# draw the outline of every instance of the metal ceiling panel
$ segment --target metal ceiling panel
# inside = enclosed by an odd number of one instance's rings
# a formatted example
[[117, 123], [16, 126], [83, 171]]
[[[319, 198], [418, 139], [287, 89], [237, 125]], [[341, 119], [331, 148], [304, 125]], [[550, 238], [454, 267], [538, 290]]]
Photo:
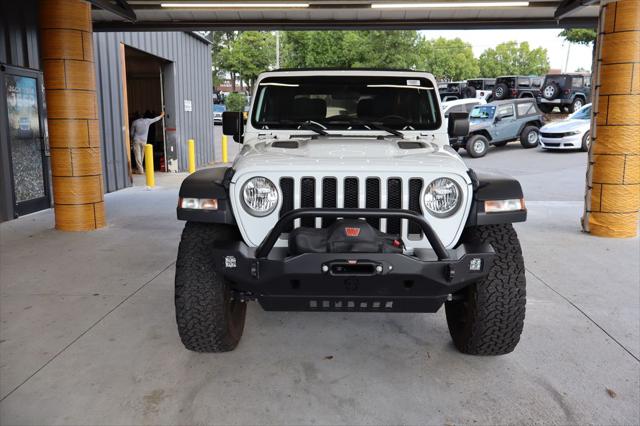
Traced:
[[[129, 0], [128, 4], [137, 16], [137, 22], [132, 23], [117, 15], [97, 8], [93, 9], [94, 31], [198, 30], [223, 29], [329, 29], [340, 28], [429, 29], [450, 28], [467, 29], [490, 28], [542, 28], [595, 27], [598, 14], [598, 6], [585, 6], [576, 8], [567, 19], [560, 20], [554, 19], [554, 13], [561, 4], [560, 0], [532, 0], [527, 7], [457, 8], [432, 9], [422, 8], [372, 9], [370, 4], [384, 2], [380, 0], [278, 0], [278, 3], [307, 2], [311, 7], [300, 9], [237, 8], [233, 9], [208, 8], [178, 9], [161, 7], [161, 3], [173, 0]], [[384, 0], [385, 3], [408, 3], [417, 0]], [[233, 3], [244, 2], [248, 0], [233, 0]], [[195, 3], [202, 0], [189, 0]]]

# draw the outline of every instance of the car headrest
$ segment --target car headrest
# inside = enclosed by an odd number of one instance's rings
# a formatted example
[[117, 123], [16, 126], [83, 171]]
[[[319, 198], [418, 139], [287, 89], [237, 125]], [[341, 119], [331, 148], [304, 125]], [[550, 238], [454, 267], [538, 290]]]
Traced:
[[360, 100], [357, 105], [357, 114], [358, 118], [369, 118], [373, 117], [374, 113], [374, 108], [375, 104], [374, 99], [370, 98], [366, 98]]
[[326, 102], [322, 99], [296, 98], [292, 104], [292, 115], [296, 121], [319, 120], [326, 118], [327, 108]]

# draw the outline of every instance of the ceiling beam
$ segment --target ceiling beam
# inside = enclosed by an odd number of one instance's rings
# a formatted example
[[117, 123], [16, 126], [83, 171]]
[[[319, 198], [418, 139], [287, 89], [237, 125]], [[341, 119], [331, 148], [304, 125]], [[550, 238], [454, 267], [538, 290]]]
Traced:
[[592, 5], [599, 3], [599, 0], [563, 0], [557, 8], [554, 14], [554, 18], [560, 20], [565, 19], [584, 7]]
[[233, 20], [197, 21], [139, 21], [134, 24], [118, 21], [94, 21], [93, 27], [94, 31], [189, 31], [216, 30], [220, 31], [241, 30], [344, 30], [351, 29], [370, 30], [374, 29], [387, 30], [407, 29], [420, 30], [511, 29], [581, 28], [597, 28], [597, 18], [593, 18], [568, 18], [561, 20], [553, 18], [524, 18], [481, 20], [483, 19], [463, 20], [373, 20], [369, 21], [361, 20]]
[[110, 12], [124, 19], [129, 22], [137, 22], [137, 17], [134, 11], [131, 7], [126, 0], [88, 0], [91, 4], [99, 8]]

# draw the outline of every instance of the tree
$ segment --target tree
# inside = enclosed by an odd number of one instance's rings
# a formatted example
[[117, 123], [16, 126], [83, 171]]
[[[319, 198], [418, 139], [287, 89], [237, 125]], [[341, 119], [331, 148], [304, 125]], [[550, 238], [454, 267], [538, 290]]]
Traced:
[[233, 92], [228, 95], [225, 99], [225, 105], [227, 111], [231, 111], [242, 112], [244, 109], [246, 102], [245, 96], [239, 93]]
[[417, 31], [403, 30], [405, 31], [369, 31], [359, 32], [355, 35], [348, 37], [348, 44], [355, 51], [354, 62], [354, 67], [360, 67], [400, 69], [415, 69], [420, 61], [419, 56], [419, 46], [421, 39]]
[[446, 39], [441, 37], [434, 40], [423, 40], [420, 47], [421, 61], [420, 68], [432, 73], [439, 80], [450, 80], [448, 81], [462, 80], [479, 76], [480, 71], [478, 61], [474, 56], [471, 45], [458, 38], [454, 39]]
[[479, 60], [480, 73], [484, 77], [494, 77], [502, 75], [545, 75], [549, 68], [549, 61], [546, 49], [542, 48], [530, 49], [528, 42], [518, 43], [514, 41], [510, 41], [497, 45], [495, 49], [491, 48], [486, 50], [480, 55]]
[[353, 42], [354, 38], [353, 32], [347, 31], [310, 31], [308, 32], [284, 32], [282, 40], [282, 62], [285, 68], [311, 68], [315, 67], [322, 68], [330, 67], [351, 68], [354, 62], [354, 53], [353, 49], [357, 47], [357, 44]]
[[285, 67], [297, 68], [326, 67], [353, 68], [358, 67], [383, 68], [415, 68], [419, 61], [418, 48], [420, 39], [417, 31], [312, 31], [308, 32], [288, 32], [283, 35], [283, 63]]
[[565, 29], [560, 32], [559, 36], [563, 38], [570, 43], [586, 45], [588, 46], [593, 44], [595, 42], [597, 34], [595, 30], [591, 29], [585, 29], [578, 28], [574, 29]]
[[220, 52], [221, 60], [221, 68], [231, 73], [233, 78], [237, 73], [247, 83], [250, 90], [258, 74], [271, 68], [275, 62], [275, 37], [273, 33], [267, 32], [261, 32], [247, 31], [241, 33], [229, 43], [229, 46]]

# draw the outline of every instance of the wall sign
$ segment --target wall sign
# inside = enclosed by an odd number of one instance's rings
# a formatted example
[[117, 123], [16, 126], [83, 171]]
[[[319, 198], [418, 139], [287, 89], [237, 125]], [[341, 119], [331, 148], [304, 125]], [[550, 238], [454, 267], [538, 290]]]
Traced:
[[192, 112], [192, 101], [190, 100], [184, 100], [184, 110], [187, 112]]

